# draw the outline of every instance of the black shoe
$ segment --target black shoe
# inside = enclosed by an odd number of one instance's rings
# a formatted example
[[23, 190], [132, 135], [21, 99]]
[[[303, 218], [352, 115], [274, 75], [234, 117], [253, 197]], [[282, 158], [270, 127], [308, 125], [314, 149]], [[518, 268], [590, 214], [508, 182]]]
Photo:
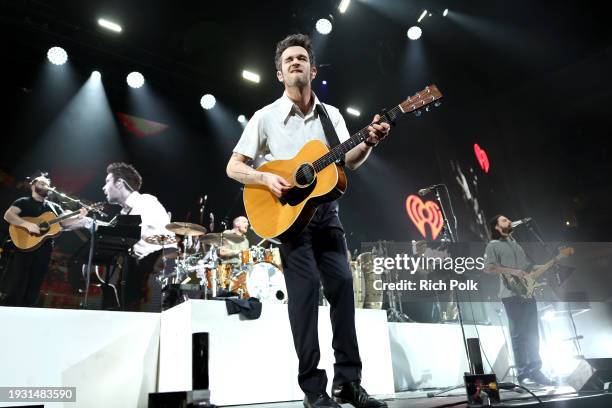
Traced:
[[529, 377], [526, 377], [518, 380], [519, 384], [526, 388], [530, 390], [543, 388], [542, 387], [542, 385], [537, 382], [533, 379]]
[[328, 393], [322, 393], [320, 394], [306, 394], [303, 403], [305, 408], [341, 408], [339, 404], [337, 403], [326, 394]]
[[529, 379], [530, 378], [539, 384], [543, 386], [553, 386], [556, 384], [542, 373], [540, 370], [537, 371], [529, 375]]
[[335, 401], [341, 404], [348, 403], [357, 408], [374, 408], [389, 407], [386, 403], [369, 396], [363, 387], [356, 381], [334, 387], [332, 394], [333, 394]]

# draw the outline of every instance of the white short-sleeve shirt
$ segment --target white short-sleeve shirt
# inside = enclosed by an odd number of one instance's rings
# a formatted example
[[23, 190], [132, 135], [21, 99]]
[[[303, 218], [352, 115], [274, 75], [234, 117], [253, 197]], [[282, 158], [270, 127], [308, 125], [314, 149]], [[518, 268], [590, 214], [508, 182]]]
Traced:
[[258, 161], [284, 160], [292, 159], [306, 143], [312, 140], [320, 140], [329, 145], [315, 106], [319, 104], [324, 105], [338, 137], [340, 144], [351, 137], [349, 133], [344, 120], [338, 109], [328, 104], [322, 104], [314, 94], [314, 103], [310, 111], [305, 116], [301, 111], [298, 106], [291, 101], [285, 92], [279, 99], [257, 111], [249, 121], [233, 151]]

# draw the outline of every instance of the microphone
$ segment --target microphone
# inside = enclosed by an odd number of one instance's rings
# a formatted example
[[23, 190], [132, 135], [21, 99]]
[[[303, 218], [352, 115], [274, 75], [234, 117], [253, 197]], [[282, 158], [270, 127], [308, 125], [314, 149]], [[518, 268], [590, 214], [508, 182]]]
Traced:
[[418, 193], [419, 196], [424, 196], [428, 194], [433, 190], [438, 188], [439, 187], [445, 185], [442, 183], [438, 184], [435, 184], [419, 190]]
[[532, 218], [528, 218], [530, 217], [526, 218], [511, 222], [511, 226], [513, 229], [516, 228], [516, 227], [524, 224], [525, 225], [529, 225], [532, 220]]

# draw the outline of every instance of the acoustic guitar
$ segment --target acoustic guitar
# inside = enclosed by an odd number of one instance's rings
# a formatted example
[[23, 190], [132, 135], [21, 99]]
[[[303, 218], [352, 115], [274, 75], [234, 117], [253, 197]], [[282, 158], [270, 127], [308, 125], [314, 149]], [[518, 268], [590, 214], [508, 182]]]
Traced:
[[[41, 234], [31, 234], [26, 228], [12, 224], [9, 227], [9, 234], [14, 245], [19, 249], [23, 251], [32, 251], [38, 248], [43, 244], [45, 240], [58, 236], [61, 232], [60, 222], [75, 216], [81, 211], [75, 211], [59, 216], [49, 210], [37, 217], [20, 217], [23, 219], [38, 225]], [[105, 203], [98, 203], [90, 206], [91, 208], [101, 209]]]
[[[292, 187], [279, 199], [264, 185], [247, 184], [244, 189], [243, 197], [246, 213], [255, 232], [263, 238], [275, 238], [283, 242], [287, 242], [297, 235], [307, 226], [319, 204], [335, 200], [345, 192], [347, 185], [346, 175], [339, 161], [343, 159], [345, 154], [369, 137], [368, 125], [340, 144], [330, 150], [324, 142], [313, 140], [305, 144], [294, 158], [287, 160], [274, 160], [257, 167], [257, 171], [273, 173], [282, 177], [291, 183]], [[411, 112], [419, 113], [424, 108], [428, 111], [430, 105], [443, 96], [435, 85], [431, 85], [391, 109], [383, 111], [380, 115], [380, 122], [393, 124], [400, 115]]]

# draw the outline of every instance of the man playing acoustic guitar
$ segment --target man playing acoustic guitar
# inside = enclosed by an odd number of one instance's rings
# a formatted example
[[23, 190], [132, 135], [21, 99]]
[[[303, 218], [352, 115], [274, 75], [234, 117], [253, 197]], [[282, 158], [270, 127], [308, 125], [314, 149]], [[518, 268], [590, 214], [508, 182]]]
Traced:
[[[317, 368], [320, 357], [317, 324], [320, 280], [330, 305], [335, 357], [333, 388], [332, 392], [337, 401], [347, 402], [356, 407], [387, 407], [385, 403], [370, 397], [360, 385], [361, 365], [355, 329], [355, 313], [351, 273], [347, 257], [347, 247], [342, 226], [338, 217], [338, 205], [336, 201], [320, 204], [307, 227], [295, 238], [281, 245], [281, 254], [288, 293], [289, 318], [299, 363], [298, 383], [305, 394], [304, 407], [340, 407], [326, 392], [327, 377], [325, 371]], [[277, 44], [275, 60], [277, 78], [284, 86], [285, 91], [281, 98], [257, 111], [249, 121], [227, 165], [227, 176], [247, 185], [263, 185], [279, 198], [291, 189], [292, 183], [279, 175], [255, 170], [245, 163], [249, 160], [264, 157], [267, 161], [290, 159], [309, 141], [316, 139], [331, 145], [330, 134], [333, 130], [340, 142], [347, 140], [350, 136], [342, 116], [337, 108], [320, 102], [311, 89], [311, 83], [317, 73], [310, 40], [306, 35], [297, 34], [289, 36]], [[368, 128], [369, 137], [346, 154], [344, 162], [349, 169], [356, 169], [365, 161], [374, 146], [389, 133], [388, 123], [376, 123], [380, 120], [377, 114]]]
[[[36, 249], [23, 251], [16, 249], [15, 254], [0, 284], [0, 304], [7, 306], [19, 306], [30, 307], [36, 305], [40, 290], [47, 272], [53, 246], [53, 239], [45, 239]], [[59, 205], [46, 199], [49, 191], [50, 179], [43, 174], [31, 180], [31, 196], [17, 199], [7, 210], [4, 215], [4, 219], [9, 223], [27, 230], [31, 234], [37, 235], [41, 233], [38, 225], [23, 218], [25, 217], [38, 217], [47, 212], [51, 212], [57, 216], [62, 215], [63, 211]], [[60, 221], [62, 228], [71, 229], [71, 225], [86, 214], [87, 209], [81, 209], [77, 216]]]

